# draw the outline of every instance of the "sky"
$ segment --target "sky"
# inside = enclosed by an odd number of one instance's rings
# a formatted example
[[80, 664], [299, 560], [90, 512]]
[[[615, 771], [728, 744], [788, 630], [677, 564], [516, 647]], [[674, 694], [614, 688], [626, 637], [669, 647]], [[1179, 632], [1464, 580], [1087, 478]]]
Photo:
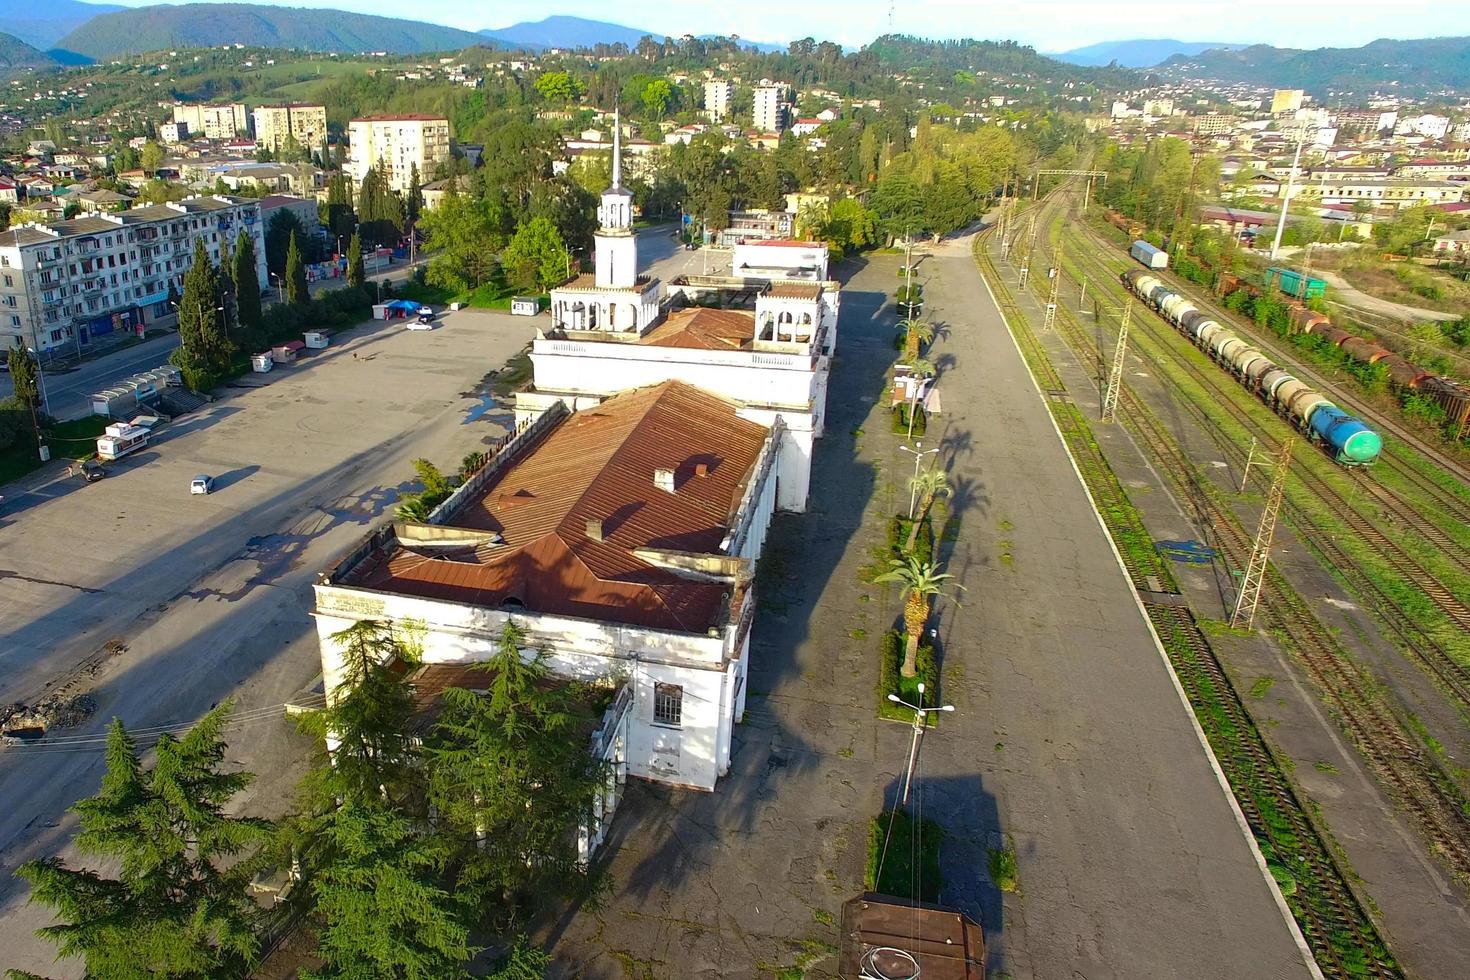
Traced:
[[[1381, 37], [1416, 38], [1470, 33], [1467, 0], [1236, 0], [1232, 2], [1160, 0], [1058, 2], [1054, 0], [802, 0], [683, 0], [649, 5], [605, 0], [414, 0], [278, 0], [284, 6], [333, 8], [440, 23], [472, 31], [563, 14], [619, 23], [658, 34], [736, 34], [752, 40], [784, 42], [807, 35], [856, 49], [892, 27], [901, 32], [936, 38], [971, 37], [1022, 42], [1043, 51], [1064, 51], [1102, 41], [1141, 38], [1274, 44], [1281, 47], [1352, 47]], [[131, 6], [146, 6], [151, 0], [113, 0]]]

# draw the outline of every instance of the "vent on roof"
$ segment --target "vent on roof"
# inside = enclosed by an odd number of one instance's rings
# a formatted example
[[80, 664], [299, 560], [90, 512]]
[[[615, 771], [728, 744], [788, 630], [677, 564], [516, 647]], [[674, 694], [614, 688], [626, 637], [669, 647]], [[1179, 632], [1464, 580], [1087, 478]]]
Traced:
[[604, 525], [602, 519], [588, 519], [585, 524], [585, 534], [591, 540], [599, 542], [604, 541]]
[[657, 468], [654, 472], [654, 483], [660, 489], [672, 494], [676, 491], [675, 476], [675, 470], [666, 468]]

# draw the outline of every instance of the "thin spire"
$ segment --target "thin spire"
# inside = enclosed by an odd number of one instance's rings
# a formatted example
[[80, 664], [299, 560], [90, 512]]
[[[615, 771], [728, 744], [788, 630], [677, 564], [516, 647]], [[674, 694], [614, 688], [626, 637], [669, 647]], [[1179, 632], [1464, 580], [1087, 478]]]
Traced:
[[620, 117], [620, 108], [615, 105], [614, 120], [614, 144], [613, 149], [611, 186], [615, 189], [621, 188]]

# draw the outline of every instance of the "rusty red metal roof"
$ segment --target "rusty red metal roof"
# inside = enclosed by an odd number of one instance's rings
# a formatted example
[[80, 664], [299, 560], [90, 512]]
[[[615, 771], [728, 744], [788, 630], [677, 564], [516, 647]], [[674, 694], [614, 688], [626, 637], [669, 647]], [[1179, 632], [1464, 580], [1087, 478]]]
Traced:
[[[447, 518], [445, 525], [500, 533], [505, 544], [447, 550], [400, 543], [396, 549], [368, 557], [341, 584], [494, 607], [517, 606], [536, 612], [612, 621], [681, 632], [704, 632], [719, 622], [728, 604], [729, 583], [695, 579], [649, 563], [633, 553], [643, 549], [717, 554], [770, 430], [737, 416], [734, 405], [689, 384], [672, 381], [619, 395], [566, 419]], [[673, 471], [673, 492], [661, 488], [654, 477], [659, 470]]]
[[642, 345], [705, 350], [734, 350], [749, 349], [753, 342], [755, 323], [754, 314], [746, 311], [690, 308], [672, 313], [638, 341]]
[[[867, 975], [920, 976], [925, 980], [984, 980], [986, 953], [982, 926], [959, 911], [869, 892], [844, 903], [842, 917], [842, 945], [839, 952], [838, 975], [845, 980], [859, 980]], [[875, 971], [866, 970], [864, 960], [871, 955]]]

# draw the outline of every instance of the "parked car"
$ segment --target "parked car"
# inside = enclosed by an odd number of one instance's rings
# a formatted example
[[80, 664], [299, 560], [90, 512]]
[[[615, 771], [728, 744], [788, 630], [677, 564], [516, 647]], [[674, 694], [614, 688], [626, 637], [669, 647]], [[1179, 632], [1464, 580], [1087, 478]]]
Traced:
[[215, 484], [214, 478], [210, 475], [202, 474], [193, 478], [190, 487], [190, 491], [191, 495], [208, 495], [213, 491]]

